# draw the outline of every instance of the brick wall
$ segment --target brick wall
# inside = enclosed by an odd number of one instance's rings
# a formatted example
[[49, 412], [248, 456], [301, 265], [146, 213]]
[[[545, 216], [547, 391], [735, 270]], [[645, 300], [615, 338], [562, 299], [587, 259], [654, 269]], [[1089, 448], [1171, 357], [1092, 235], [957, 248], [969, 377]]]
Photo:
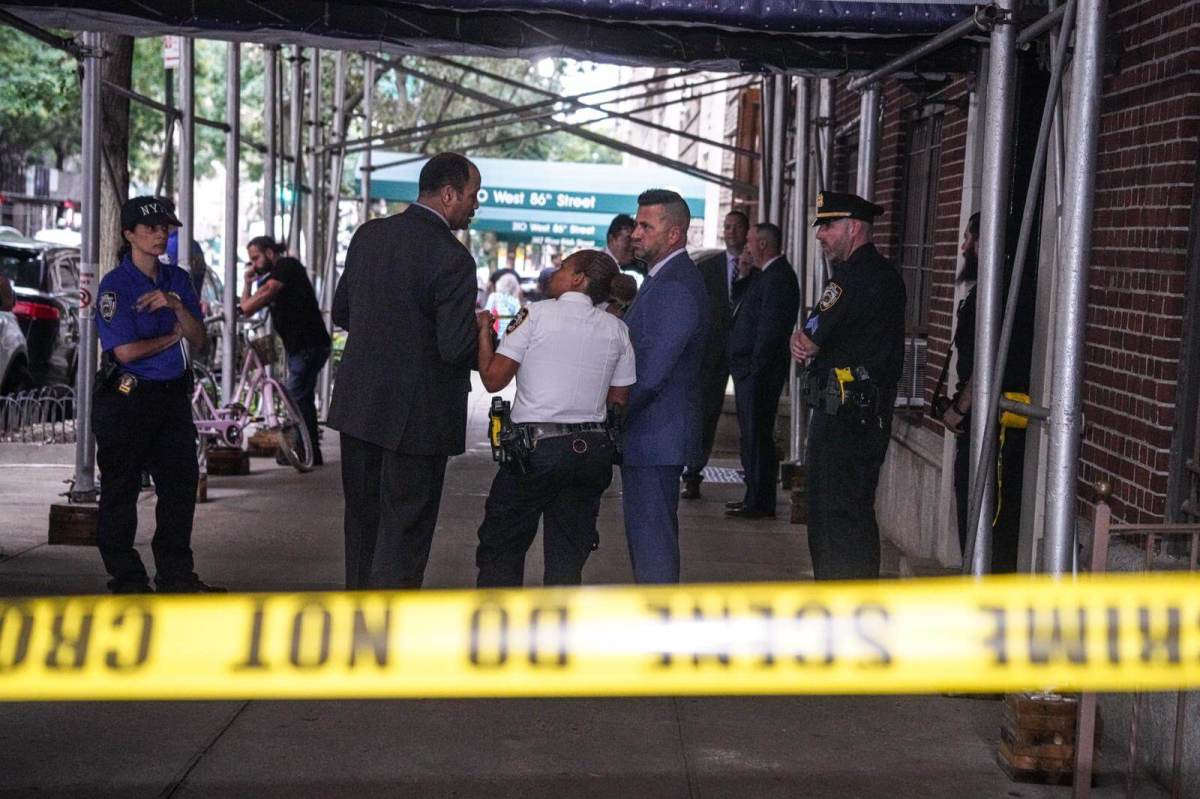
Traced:
[[1200, 124], [1200, 2], [1171, 0], [1113, 0], [1108, 17], [1109, 33], [1121, 43], [1117, 68], [1105, 75], [1095, 199], [1092, 265], [1089, 276], [1084, 411], [1087, 423], [1082, 450], [1080, 497], [1087, 497], [1087, 486], [1099, 478], [1113, 482], [1113, 514], [1127, 522], [1160, 521], [1165, 513], [1170, 441], [1177, 411], [1174, 400], [1181, 340], [1188, 227]]
[[[1112, 0], [1108, 16], [1110, 41], [1119, 42], [1116, 67], [1105, 75], [1095, 207], [1092, 268], [1089, 277], [1084, 410], [1087, 423], [1081, 451], [1080, 487], [1081, 511], [1090, 516], [1090, 486], [1100, 478], [1113, 483], [1114, 516], [1126, 522], [1153, 522], [1164, 518], [1171, 437], [1176, 416], [1175, 395], [1182, 330], [1188, 228], [1200, 126], [1200, 0]], [[959, 223], [967, 124], [965, 108], [947, 104], [942, 129], [943, 145], [938, 196], [926, 390], [928, 402], [947, 354], [954, 314], [954, 277], [958, 267]], [[876, 243], [884, 254], [894, 258], [900, 234], [905, 117], [901, 112], [916, 99], [895, 81], [884, 86], [885, 111], [875, 196], [889, 211], [876, 228]], [[835, 126], [858, 115], [858, 95], [846, 91], [839, 83]], [[835, 153], [835, 167], [845, 171], [856, 155], [843, 141]], [[963, 96], [968, 88], [965, 78], [940, 95], [951, 100]], [[921, 424], [940, 434], [941, 425], [925, 418]]]

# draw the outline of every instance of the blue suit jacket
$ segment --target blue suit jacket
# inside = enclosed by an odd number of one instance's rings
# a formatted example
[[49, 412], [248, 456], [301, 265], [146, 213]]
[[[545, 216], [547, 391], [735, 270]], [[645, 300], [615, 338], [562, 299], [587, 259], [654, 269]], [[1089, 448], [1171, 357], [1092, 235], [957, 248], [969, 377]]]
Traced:
[[625, 441], [624, 464], [631, 466], [681, 466], [697, 457], [701, 446], [702, 411], [700, 377], [709, 320], [708, 298], [702, 276], [687, 253], [680, 253], [665, 264], [653, 278], [647, 278], [625, 318], [635, 351], [637, 381], [631, 392]]

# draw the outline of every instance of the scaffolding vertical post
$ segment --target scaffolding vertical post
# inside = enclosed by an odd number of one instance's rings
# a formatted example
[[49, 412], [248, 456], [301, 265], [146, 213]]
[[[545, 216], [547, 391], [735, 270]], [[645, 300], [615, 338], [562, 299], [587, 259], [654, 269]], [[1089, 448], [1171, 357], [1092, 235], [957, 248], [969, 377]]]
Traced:
[[360, 165], [362, 207], [360, 222], [367, 222], [370, 218], [371, 208], [372, 148], [370, 139], [372, 135], [376, 73], [376, 65], [373, 59], [365, 56], [363, 77], [364, 107], [363, 138], [367, 140], [366, 146], [361, 155]]
[[[807, 78], [797, 76], [795, 92], [794, 169], [792, 214], [790, 238], [793, 256], [792, 263], [796, 273], [800, 292], [800, 308], [797, 324], [803, 324], [808, 298], [807, 284], [808, 278], [806, 218], [809, 177], [809, 88]], [[802, 462], [806, 431], [807, 413], [800, 396], [800, 374], [797, 364], [789, 362], [790, 385], [789, 389], [790, 411], [790, 460], [793, 464]]]
[[319, 150], [321, 139], [321, 50], [314, 47], [310, 61], [309, 114], [308, 126], [309, 130], [308, 165], [309, 202], [306, 208], [306, 217], [305, 232], [306, 244], [305, 257], [311, 278], [315, 278], [318, 273], [320, 252], [317, 242], [319, 232], [320, 198], [319, 194], [322, 156]]
[[74, 480], [69, 498], [73, 502], [91, 502], [97, 499], [95, 476], [95, 441], [91, 423], [92, 396], [96, 364], [97, 333], [94, 312], [99, 263], [100, 237], [100, 220], [101, 122], [100, 33], [86, 32], [82, 35], [85, 51], [81, 60], [83, 71], [81, 123], [82, 180], [82, 233], [79, 284], [81, 291], [79, 318], [80, 339], [75, 380], [76, 439]]
[[195, 90], [194, 39], [183, 36], [180, 40], [180, 113], [179, 188], [178, 217], [181, 223], [177, 240], [177, 264], [191, 273], [191, 245], [195, 239], [194, 218], [195, 107]]
[[289, 146], [292, 163], [290, 183], [291, 189], [291, 206], [287, 238], [289, 252], [295, 257], [300, 257], [300, 211], [303, 205], [301, 198], [302, 160], [301, 154], [302, 142], [302, 114], [304, 85], [302, 48], [293, 45], [290, 58], [290, 82], [289, 131], [290, 135]]
[[263, 45], [265, 87], [264, 92], [265, 120], [264, 132], [266, 148], [263, 173], [263, 202], [264, 234], [273, 238], [275, 234], [276, 200], [275, 183], [276, 185], [278, 88], [276, 79], [277, 75], [278, 49], [275, 45]]
[[[993, 395], [1001, 387], [993, 382], [1001, 320], [1002, 283], [1005, 259], [1015, 91], [1016, 35], [1013, 12], [1016, 0], [996, 0], [997, 12], [990, 38], [981, 184], [981, 223], [978, 250], [977, 306], [975, 359], [972, 374], [973, 389], [970, 440], [970, 485], [975, 485], [979, 470], [988, 468], [981, 461], [987, 429], [987, 410], [993, 403]], [[988, 480], [967, 518], [977, 520], [973, 533], [968, 531], [968, 552], [964, 554], [964, 567], [977, 577], [991, 571], [992, 526], [995, 504], [995, 485]]]
[[785, 165], [784, 151], [785, 143], [785, 130], [786, 94], [788, 79], [786, 75], [777, 75], [773, 78], [771, 149], [772, 155], [769, 212], [768, 220], [782, 228], [784, 223], [783, 192]]
[[1076, 517], [1078, 467], [1082, 420], [1082, 393], [1086, 332], [1087, 279], [1090, 261], [1096, 161], [1104, 60], [1105, 0], [1078, 4], [1069, 116], [1074, 146], [1067, 161], [1062, 219], [1064, 231], [1055, 322], [1053, 374], [1050, 406], [1045, 539], [1043, 557], [1046, 572], [1057, 577], [1071, 569]]
[[768, 221], [768, 205], [770, 198], [768, 185], [770, 181], [772, 167], [770, 135], [771, 119], [772, 76], [766, 76], [761, 79], [760, 94], [760, 106], [759, 125], [760, 129], [759, 148], [761, 155], [759, 161], [758, 204], [756, 218], [751, 222], [761, 222]]
[[[832, 189], [833, 129], [833, 99], [834, 81], [830, 79], [820, 79], [819, 84], [818, 108], [817, 140], [815, 149], [816, 161], [816, 178], [817, 190], [821, 192]], [[831, 266], [819, 247], [816, 254], [819, 270], [814, 270], [814, 292], [819, 291], [820, 286], [832, 275]]]
[[[337, 236], [342, 181], [345, 157], [345, 108], [347, 55], [345, 51], [340, 51], [337, 56], [334, 89], [333, 143], [337, 146], [331, 152], [334, 160], [331, 167], [330, 202], [326, 233], [326, 246], [322, 273], [324, 277], [321, 295], [320, 307], [326, 330], [331, 334], [333, 326], [331, 314], [336, 276]], [[330, 398], [332, 374], [332, 362], [327, 360], [320, 375], [319, 382], [321, 408], [327, 414]]]
[[880, 127], [880, 95], [877, 83], [864, 88], [860, 101], [859, 140], [857, 164], [857, 194], [868, 201], [873, 200], [879, 147]]
[[222, 247], [224, 271], [224, 323], [222, 327], [222, 345], [221, 396], [228, 401], [233, 395], [235, 380], [235, 350], [237, 315], [236, 282], [239, 186], [240, 108], [240, 44], [231, 41], [227, 46], [226, 87], [226, 123], [228, 127], [225, 137], [225, 215]]

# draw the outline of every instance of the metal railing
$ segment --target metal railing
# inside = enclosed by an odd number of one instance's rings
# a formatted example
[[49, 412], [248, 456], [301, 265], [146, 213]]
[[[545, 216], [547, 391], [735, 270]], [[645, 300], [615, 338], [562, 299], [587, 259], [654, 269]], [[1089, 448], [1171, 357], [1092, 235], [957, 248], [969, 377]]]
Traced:
[[75, 393], [69, 386], [52, 386], [0, 397], [0, 443], [55, 444], [74, 443], [76, 439], [75, 414]]

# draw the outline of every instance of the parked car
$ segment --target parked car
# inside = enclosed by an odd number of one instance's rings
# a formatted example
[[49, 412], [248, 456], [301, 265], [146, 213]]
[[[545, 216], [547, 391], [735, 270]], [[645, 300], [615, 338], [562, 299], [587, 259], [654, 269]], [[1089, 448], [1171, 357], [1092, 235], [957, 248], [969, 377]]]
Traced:
[[18, 392], [28, 387], [31, 381], [28, 369], [28, 359], [24, 335], [21, 331], [17, 320], [10, 310], [15, 300], [10, 281], [0, 273], [0, 395]]
[[29, 240], [0, 241], [0, 270], [12, 283], [16, 301], [12, 311], [25, 337], [29, 371], [35, 385], [74, 384], [79, 336], [78, 314], [79, 310], [78, 270], [80, 255], [79, 249], [59, 247]]

